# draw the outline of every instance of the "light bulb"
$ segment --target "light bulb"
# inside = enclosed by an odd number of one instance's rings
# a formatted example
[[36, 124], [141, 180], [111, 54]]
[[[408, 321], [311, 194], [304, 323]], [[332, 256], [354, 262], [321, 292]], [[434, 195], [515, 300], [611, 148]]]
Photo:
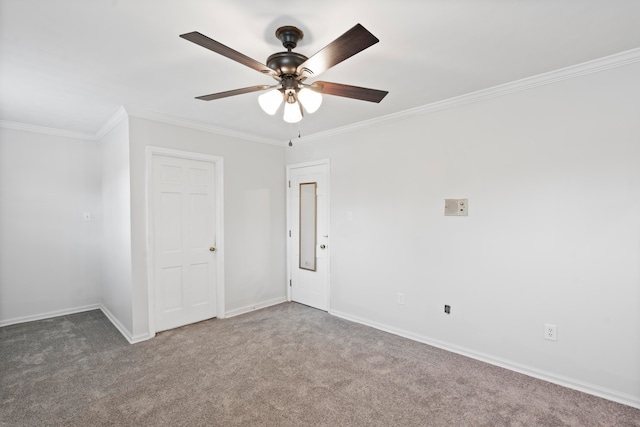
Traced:
[[300, 108], [300, 104], [296, 101], [292, 103], [287, 102], [285, 103], [284, 112], [284, 121], [291, 123], [295, 123], [299, 122], [302, 118], [302, 116]]
[[300, 90], [298, 94], [298, 98], [300, 102], [305, 109], [309, 113], [313, 113], [318, 110], [322, 103], [322, 95], [319, 93], [311, 89], [305, 87]]
[[262, 108], [264, 112], [270, 115], [274, 115], [278, 109], [283, 100], [283, 96], [279, 89], [274, 89], [259, 96], [258, 99], [260, 107]]

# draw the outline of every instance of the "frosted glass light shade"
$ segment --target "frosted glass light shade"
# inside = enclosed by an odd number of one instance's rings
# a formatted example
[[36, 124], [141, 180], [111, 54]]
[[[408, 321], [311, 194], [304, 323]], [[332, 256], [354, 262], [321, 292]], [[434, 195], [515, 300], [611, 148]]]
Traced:
[[322, 103], [322, 95], [314, 90], [307, 88], [302, 88], [298, 94], [298, 98], [300, 102], [305, 109], [309, 113], [313, 113], [318, 110]]
[[274, 89], [263, 94], [258, 97], [259, 104], [262, 109], [266, 113], [270, 115], [274, 115], [278, 109], [283, 100], [283, 94], [278, 89]]
[[291, 123], [295, 123], [299, 122], [302, 118], [300, 107], [300, 105], [297, 101], [292, 103], [286, 102], [284, 109], [284, 121]]

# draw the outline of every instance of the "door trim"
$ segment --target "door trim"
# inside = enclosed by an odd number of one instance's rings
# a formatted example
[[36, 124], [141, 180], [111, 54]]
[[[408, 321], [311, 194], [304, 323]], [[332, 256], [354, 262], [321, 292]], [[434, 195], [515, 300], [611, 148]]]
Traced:
[[146, 211], [147, 227], [146, 231], [147, 243], [148, 308], [149, 330], [149, 339], [156, 335], [155, 318], [155, 264], [154, 251], [155, 237], [153, 232], [155, 224], [153, 210], [153, 181], [152, 168], [154, 156], [162, 156], [213, 163], [215, 167], [215, 196], [216, 202], [215, 213], [216, 221], [215, 225], [216, 231], [216, 270], [215, 277], [216, 283], [217, 313], [216, 317], [221, 319], [225, 317], [224, 250], [224, 207], [223, 158], [205, 154], [151, 146], [146, 146]]
[[[292, 302], [292, 292], [290, 282], [292, 279], [292, 271], [293, 265], [291, 261], [293, 240], [289, 237], [289, 230], [291, 230], [291, 194], [289, 186], [292, 170], [306, 167], [327, 165], [327, 180], [326, 184], [327, 204], [327, 229], [329, 237], [329, 250], [331, 250], [331, 236], [330, 217], [331, 219], [330, 190], [331, 186], [330, 184], [331, 168], [329, 159], [323, 159], [309, 162], [286, 165], [286, 179], [285, 183], [286, 199], [286, 222], [287, 226], [286, 230], [287, 248], [287, 281], [286, 285], [287, 291], [287, 301]], [[329, 252], [327, 259], [327, 312], [331, 312], [331, 257]]]

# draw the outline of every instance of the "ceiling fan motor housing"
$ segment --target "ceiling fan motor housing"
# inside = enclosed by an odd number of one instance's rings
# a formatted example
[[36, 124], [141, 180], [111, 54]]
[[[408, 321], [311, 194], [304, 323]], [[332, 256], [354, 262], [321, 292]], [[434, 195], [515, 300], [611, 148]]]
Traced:
[[288, 52], [281, 52], [273, 54], [268, 57], [266, 65], [277, 72], [277, 75], [281, 78], [288, 76], [298, 77], [297, 68], [309, 58], [298, 53], [292, 52], [292, 49], [297, 46], [297, 42], [303, 38], [303, 32], [296, 27], [292, 26], [284, 26], [277, 29], [275, 35], [281, 42]]
[[283, 77], [289, 75], [297, 76], [297, 72], [298, 66], [305, 62], [308, 58], [304, 55], [293, 52], [281, 52], [270, 55], [268, 58], [266, 65], [277, 72], [278, 76]]

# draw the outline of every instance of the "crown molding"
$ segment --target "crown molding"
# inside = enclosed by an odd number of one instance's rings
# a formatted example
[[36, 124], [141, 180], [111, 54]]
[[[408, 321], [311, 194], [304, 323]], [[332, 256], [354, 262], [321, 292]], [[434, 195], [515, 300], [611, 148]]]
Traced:
[[93, 134], [71, 131], [60, 129], [41, 126], [17, 122], [2, 120], [0, 120], [0, 128], [16, 130], [43, 134], [60, 137], [84, 140], [91, 141], [95, 141], [95, 135]]
[[[362, 129], [415, 116], [419, 116], [466, 105], [574, 78], [640, 62], [640, 47], [594, 60], [500, 85], [391, 114], [325, 131], [304, 136], [297, 140], [297, 144], [321, 140], [334, 136], [352, 132]], [[169, 115], [131, 107], [119, 107], [112, 117], [108, 119], [98, 131], [92, 134], [9, 121], [0, 120], [0, 128], [32, 132], [62, 137], [92, 141], [99, 141], [124, 119], [129, 116], [140, 118], [249, 141], [284, 147], [286, 144], [279, 140], [231, 130]]]
[[125, 119], [128, 117], [127, 112], [123, 106], [120, 106], [116, 111], [103, 125], [94, 135], [94, 140], [100, 141], [103, 138]]
[[279, 146], [286, 146], [282, 141], [227, 129], [207, 124], [202, 122], [194, 121], [156, 112], [130, 107], [126, 107], [129, 116], [187, 128], [214, 134], [231, 137], [243, 140]]
[[298, 142], [308, 142], [320, 140], [333, 136], [351, 132], [381, 124], [398, 120], [413, 116], [419, 116], [466, 105], [506, 95], [587, 75], [640, 62], [640, 47], [594, 60], [500, 85], [418, 107], [345, 126], [326, 131], [304, 136]]
[[124, 119], [127, 117], [127, 113], [124, 107], [119, 107], [112, 117], [110, 117], [100, 129], [95, 134], [87, 133], [64, 130], [64, 129], [53, 128], [11, 121], [0, 120], [0, 127], [10, 129], [43, 134], [47, 135], [91, 141], [99, 141]]

